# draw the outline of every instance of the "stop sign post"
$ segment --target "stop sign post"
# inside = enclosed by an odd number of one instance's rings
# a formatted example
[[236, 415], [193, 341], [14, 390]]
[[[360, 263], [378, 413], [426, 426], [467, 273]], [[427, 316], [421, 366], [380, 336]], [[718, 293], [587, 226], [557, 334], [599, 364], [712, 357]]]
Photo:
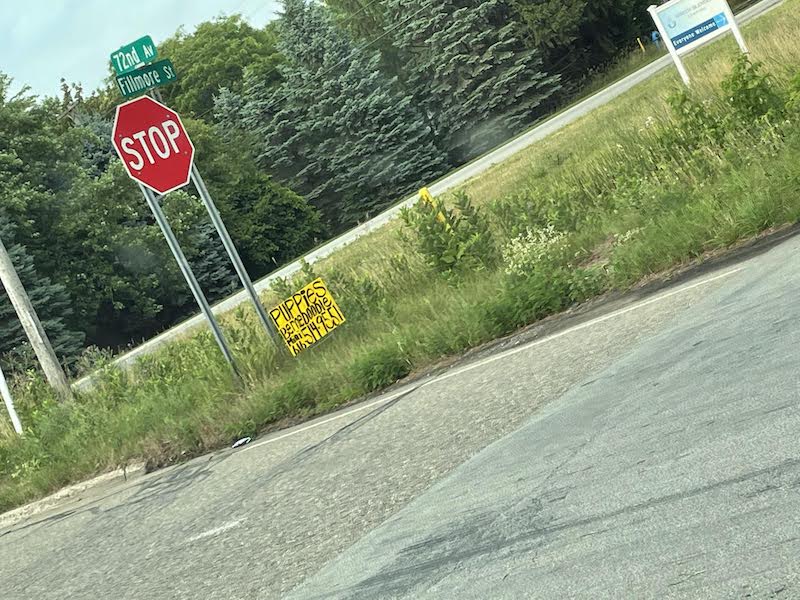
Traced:
[[236, 372], [235, 362], [207, 301], [160, 207], [159, 197], [193, 182], [203, 202], [239, 277], [254, 306], [259, 319], [278, 347], [277, 335], [215, 205], [197, 168], [193, 163], [194, 147], [185, 130], [178, 114], [153, 98], [145, 96], [117, 106], [112, 136], [113, 144], [128, 173], [139, 185], [201, 310], [206, 317], [223, 354]]
[[189, 183], [195, 149], [184, 128], [179, 116], [168, 107], [147, 96], [117, 106], [112, 139], [114, 146], [131, 178], [162, 195], [184, 186]]
[[143, 97], [117, 106], [112, 136], [112, 142], [129, 175], [138, 182], [141, 190], [196, 301], [207, 320], [222, 353], [234, 371], [238, 374], [234, 359], [204, 294], [162, 210], [156, 193], [162, 195], [186, 185], [189, 181], [194, 153], [194, 147], [185, 131], [178, 115], [162, 104], [149, 97]]

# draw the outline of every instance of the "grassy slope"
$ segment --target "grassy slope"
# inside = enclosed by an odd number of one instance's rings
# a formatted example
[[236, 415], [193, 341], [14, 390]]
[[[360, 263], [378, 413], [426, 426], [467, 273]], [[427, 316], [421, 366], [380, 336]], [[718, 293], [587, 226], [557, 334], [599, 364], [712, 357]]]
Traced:
[[[46, 386], [34, 376], [16, 382], [15, 392], [28, 432], [24, 440], [17, 440], [6, 421], [0, 419], [0, 511], [71, 482], [141, 457], [160, 465], [225, 444], [231, 439], [323, 412], [393, 382], [418, 367], [493, 338], [607, 288], [629, 285], [642, 277], [800, 215], [794, 168], [800, 149], [788, 146], [775, 155], [755, 154], [742, 163], [735, 156], [749, 153], [748, 139], [731, 141], [732, 152], [699, 154], [677, 163], [672, 156], [663, 164], [674, 176], [661, 175], [652, 155], [644, 156], [650, 133], [642, 130], [650, 117], [662, 120], [670, 113], [665, 97], [679, 82], [671, 69], [500, 165], [463, 188], [477, 203], [489, 209], [498, 247], [518, 232], [515, 225], [533, 221], [544, 211], [567, 232], [568, 248], [584, 262], [597, 261], [599, 247], [605, 270], [600, 281], [591, 280], [571, 262], [540, 268], [522, 285], [511, 285], [503, 268], [491, 268], [453, 278], [439, 277], [426, 266], [424, 258], [399, 236], [400, 223], [394, 223], [362, 239], [313, 268], [330, 281], [349, 322], [325, 343], [294, 361], [272, 349], [247, 306], [228, 314], [222, 322], [246, 373], [244, 383], [233, 381], [208, 332], [191, 336], [143, 359], [130, 375], [107, 368], [99, 386], [70, 405], [58, 406]], [[792, 41], [797, 25], [800, 0], [787, 0], [786, 4], [748, 26], [745, 31], [755, 58], [764, 61], [778, 79], [788, 79], [800, 66], [800, 46]], [[734, 42], [728, 38], [693, 55], [688, 61], [699, 94], [713, 97], [735, 54]], [[608, 240], [627, 232], [632, 234], [609, 250]], [[645, 176], [630, 182], [631, 173], [649, 173]], [[271, 304], [278, 296], [270, 292], [266, 301]], [[497, 211], [497, 202], [511, 212]]]
[[[537, 184], [542, 176], [556, 178], [574, 166], [592, 159], [605, 149], [618, 143], [630, 127], [643, 126], [648, 117], [669, 114], [666, 99], [669, 92], [681, 84], [676, 70], [670, 68], [631, 90], [617, 100], [598, 109], [564, 128], [556, 134], [519, 153], [466, 186], [464, 190], [476, 199], [496, 199]], [[795, 74], [800, 63], [800, 48], [793, 40], [793, 32], [799, 20], [795, 11], [799, 8], [796, 2], [788, 2], [745, 27], [746, 37], [754, 60], [763, 62], [772, 73], [787, 78]], [[729, 72], [738, 47], [730, 35], [685, 59], [690, 74], [693, 78], [693, 88], [703, 95], [714, 95], [723, 77]]]

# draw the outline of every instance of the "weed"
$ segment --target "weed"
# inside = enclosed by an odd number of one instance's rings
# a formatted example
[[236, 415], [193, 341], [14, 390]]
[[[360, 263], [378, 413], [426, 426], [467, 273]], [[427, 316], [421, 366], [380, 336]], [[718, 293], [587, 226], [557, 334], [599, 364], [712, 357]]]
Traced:
[[404, 209], [401, 214], [404, 221], [413, 231], [415, 235], [412, 239], [431, 267], [440, 273], [451, 275], [464, 270], [470, 271], [486, 269], [495, 265], [497, 258], [497, 251], [491, 236], [487, 222], [465, 194], [458, 194], [455, 199], [453, 208], [447, 207], [441, 198], [422, 198], [412, 209]]

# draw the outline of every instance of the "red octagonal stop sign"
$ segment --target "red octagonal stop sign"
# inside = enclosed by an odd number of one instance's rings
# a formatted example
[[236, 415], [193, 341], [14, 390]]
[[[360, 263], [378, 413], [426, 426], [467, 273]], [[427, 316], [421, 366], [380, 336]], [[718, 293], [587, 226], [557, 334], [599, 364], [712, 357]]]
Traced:
[[194, 152], [194, 147], [187, 134], [177, 113], [152, 98], [145, 96], [117, 106], [112, 136], [113, 144], [129, 175], [134, 179], [160, 194], [164, 194], [181, 187], [189, 182]]

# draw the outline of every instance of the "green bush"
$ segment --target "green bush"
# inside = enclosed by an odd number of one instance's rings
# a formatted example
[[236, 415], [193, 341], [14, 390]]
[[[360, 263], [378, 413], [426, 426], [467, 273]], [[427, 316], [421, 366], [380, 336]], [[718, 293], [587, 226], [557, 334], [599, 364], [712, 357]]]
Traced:
[[551, 270], [538, 269], [525, 278], [508, 277], [496, 295], [484, 302], [485, 319], [491, 323], [498, 334], [504, 334], [561, 310], [570, 304], [569, 295], [570, 272], [566, 269], [558, 268]]
[[404, 209], [401, 214], [403, 221], [413, 232], [411, 239], [430, 266], [438, 272], [449, 275], [460, 272], [485, 270], [496, 264], [498, 256], [487, 221], [466, 195], [460, 194], [455, 197], [454, 207], [448, 208], [443, 199], [425, 196], [410, 209]]
[[358, 274], [353, 271], [347, 272], [334, 268], [326, 277], [326, 281], [331, 292], [347, 318], [352, 322], [361, 322], [371, 314], [381, 314], [390, 315], [392, 309], [390, 298], [381, 282], [366, 274]]
[[351, 379], [363, 393], [370, 392], [392, 384], [401, 379], [410, 373], [412, 365], [405, 352], [397, 341], [388, 340], [384, 343], [368, 349], [356, 357], [350, 368]]
[[742, 54], [737, 60], [730, 75], [723, 80], [722, 87], [733, 115], [747, 122], [755, 122], [763, 118], [772, 120], [779, 119], [784, 115], [786, 101], [777, 90], [769, 74], [762, 71], [763, 65], [758, 62], [752, 62], [748, 55]]
[[568, 295], [571, 302], [576, 303], [580, 303], [597, 296], [608, 290], [611, 285], [611, 282], [605, 267], [600, 265], [576, 268], [571, 274], [568, 283]]

